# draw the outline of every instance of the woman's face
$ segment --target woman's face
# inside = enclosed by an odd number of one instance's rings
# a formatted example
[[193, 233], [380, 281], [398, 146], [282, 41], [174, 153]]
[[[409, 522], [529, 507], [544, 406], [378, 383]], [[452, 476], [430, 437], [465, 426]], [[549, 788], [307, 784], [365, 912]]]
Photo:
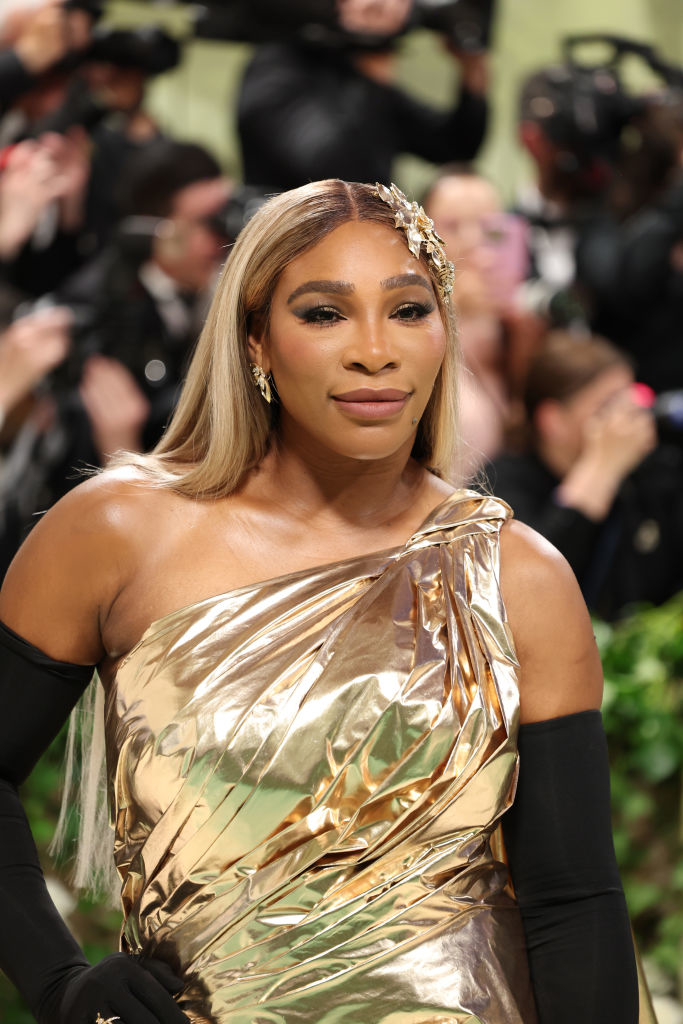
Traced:
[[380, 459], [411, 450], [419, 420], [426, 406], [445, 353], [446, 337], [429, 271], [409, 252], [401, 232], [375, 222], [348, 222], [286, 266], [273, 293], [269, 326], [260, 337], [250, 337], [250, 357], [273, 375], [281, 407], [280, 430], [283, 441], [358, 460]]

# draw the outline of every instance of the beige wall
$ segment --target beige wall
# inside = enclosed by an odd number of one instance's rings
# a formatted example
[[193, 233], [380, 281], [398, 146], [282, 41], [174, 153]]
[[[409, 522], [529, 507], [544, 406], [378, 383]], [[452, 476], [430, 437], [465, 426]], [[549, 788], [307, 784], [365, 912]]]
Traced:
[[[596, 31], [613, 32], [652, 42], [670, 60], [683, 64], [683, 0], [500, 0], [492, 60], [493, 67], [492, 120], [490, 136], [478, 162], [509, 198], [529, 171], [515, 139], [515, 112], [517, 88], [522, 75], [535, 68], [559, 59], [558, 40], [563, 34]], [[234, 126], [233, 99], [250, 49], [243, 45], [194, 41], [187, 44], [181, 68], [157, 80], [149, 91], [149, 106], [165, 128], [174, 135], [203, 142], [217, 154], [230, 174], [239, 175], [239, 158]], [[447, 102], [457, 82], [455, 64], [431, 33], [416, 33], [404, 43], [400, 64], [401, 79], [406, 87], [435, 102]], [[412, 192], [419, 192], [428, 182], [432, 170], [418, 159], [401, 158], [396, 169], [397, 180]], [[131, 0], [119, 0], [112, 5], [113, 19], [120, 23], [137, 24], [150, 20], [149, 5]], [[171, 30], [182, 33], [187, 30], [187, 9], [154, 8], [154, 19], [166, 18]]]

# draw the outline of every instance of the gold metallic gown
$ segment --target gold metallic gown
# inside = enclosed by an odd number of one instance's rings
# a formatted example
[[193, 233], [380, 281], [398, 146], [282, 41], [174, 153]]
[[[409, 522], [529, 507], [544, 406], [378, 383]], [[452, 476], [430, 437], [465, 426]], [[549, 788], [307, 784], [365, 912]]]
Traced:
[[460, 490], [442, 502], [405, 546], [267, 580], [189, 605], [155, 622], [121, 664], [106, 698], [107, 757], [115, 826], [115, 860], [123, 882], [123, 949], [162, 957], [186, 980], [179, 1004], [195, 1024], [530, 1024], [536, 1021], [518, 909], [506, 886], [507, 872], [491, 849], [497, 822], [512, 800], [516, 780], [518, 709], [517, 666], [498, 585], [499, 531], [510, 510], [500, 501]]

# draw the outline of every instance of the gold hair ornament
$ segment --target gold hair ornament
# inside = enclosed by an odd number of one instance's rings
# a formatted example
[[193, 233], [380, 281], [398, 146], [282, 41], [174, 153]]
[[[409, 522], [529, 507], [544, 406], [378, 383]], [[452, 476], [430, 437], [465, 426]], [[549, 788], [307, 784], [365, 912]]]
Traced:
[[260, 365], [252, 362], [250, 365], [254, 385], [258, 388], [265, 401], [270, 404], [272, 400], [272, 391], [268, 377]]
[[443, 240], [434, 229], [434, 223], [417, 202], [410, 202], [403, 192], [392, 182], [390, 189], [377, 181], [375, 190], [377, 195], [393, 209], [395, 216], [395, 227], [405, 230], [410, 251], [415, 257], [419, 258], [421, 246], [424, 245], [438, 287], [443, 299], [447, 300], [452, 292], [454, 280], [454, 265], [446, 256]]

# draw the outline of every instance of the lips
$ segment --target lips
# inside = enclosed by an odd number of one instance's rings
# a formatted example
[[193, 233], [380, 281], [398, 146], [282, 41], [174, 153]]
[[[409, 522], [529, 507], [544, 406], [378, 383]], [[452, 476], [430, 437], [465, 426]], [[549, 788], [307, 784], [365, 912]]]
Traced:
[[383, 389], [361, 388], [337, 395], [331, 396], [341, 410], [355, 418], [374, 419], [380, 419], [392, 416], [400, 412], [410, 397], [411, 393], [396, 389], [387, 388]]

